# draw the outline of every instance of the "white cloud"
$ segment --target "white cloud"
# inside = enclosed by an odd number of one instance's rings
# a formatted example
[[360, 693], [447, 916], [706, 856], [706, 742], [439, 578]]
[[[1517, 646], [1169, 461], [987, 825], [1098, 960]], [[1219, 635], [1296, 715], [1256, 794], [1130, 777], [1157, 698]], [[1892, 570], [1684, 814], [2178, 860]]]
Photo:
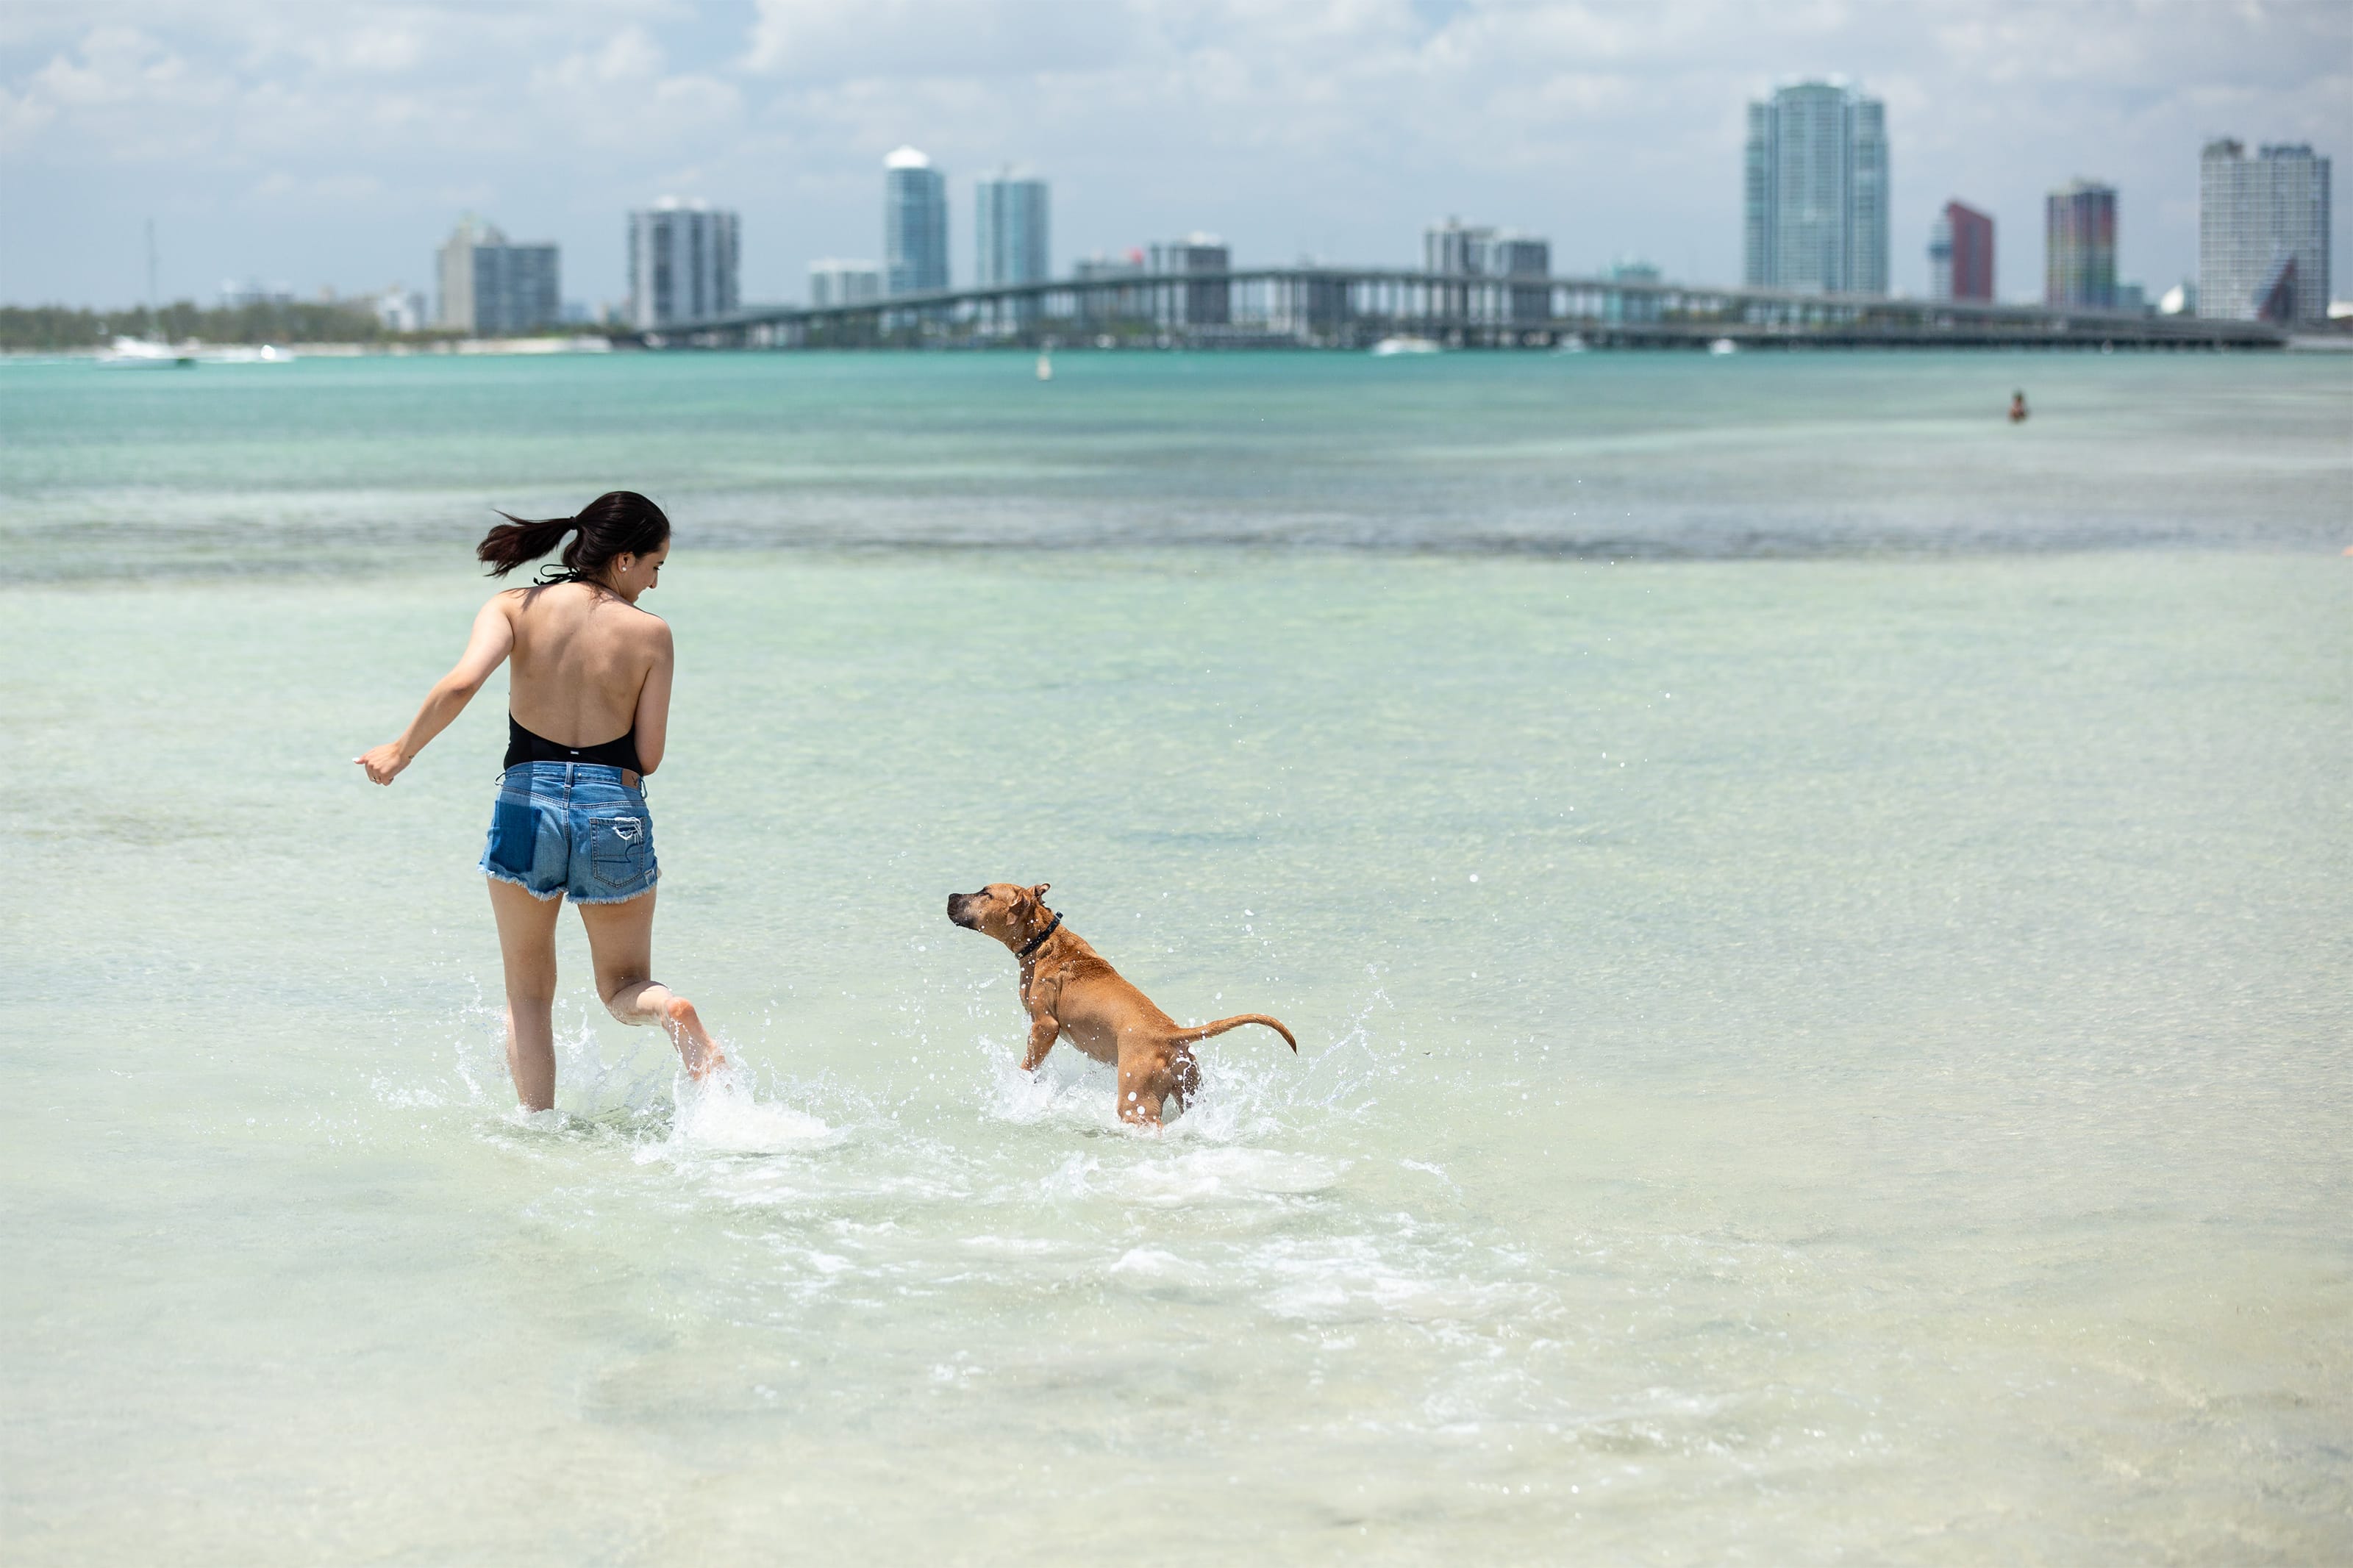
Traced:
[[573, 51], [552, 67], [536, 68], [533, 74], [534, 87], [543, 89], [590, 91], [657, 77], [665, 63], [665, 53], [642, 26], [633, 24], [621, 27], [592, 48]]
[[34, 91], [57, 109], [65, 111], [93, 110], [138, 101], [169, 103], [186, 100], [192, 78], [184, 59], [139, 29], [122, 26], [101, 26], [87, 33], [73, 54], [58, 53], [33, 76]]
[[340, 42], [338, 62], [353, 70], [368, 74], [393, 75], [411, 68], [421, 63], [427, 50], [422, 30], [413, 26], [367, 26]]
[[801, 81], [921, 77], [967, 77], [1100, 68], [1124, 58], [1140, 40], [1138, 5], [1113, 0], [886, 0], [844, 5], [835, 0], [759, 0], [743, 63], [753, 71]]
[[743, 111], [743, 91], [732, 81], [704, 72], [666, 72], [667, 53], [641, 26], [622, 26], [603, 41], [531, 72], [529, 92], [538, 122], [569, 149], [627, 153], [644, 160], [733, 140]]
[[28, 148], [57, 116], [58, 105], [37, 93], [17, 93], [0, 87], [0, 155], [13, 156]]
[[311, 177], [274, 169], [254, 184], [247, 196], [250, 205], [291, 204], [302, 208], [354, 204], [380, 199], [385, 191], [382, 181], [370, 174], [349, 174]]

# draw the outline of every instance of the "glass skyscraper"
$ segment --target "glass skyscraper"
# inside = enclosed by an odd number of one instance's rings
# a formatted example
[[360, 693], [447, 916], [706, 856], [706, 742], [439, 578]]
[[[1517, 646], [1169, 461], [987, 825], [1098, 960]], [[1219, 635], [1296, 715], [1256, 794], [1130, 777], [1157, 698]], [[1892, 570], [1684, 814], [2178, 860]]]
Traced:
[[2050, 193], [2046, 200], [2046, 306], [2106, 310], [2117, 309], [2116, 261], [2116, 192], [2101, 183], [2079, 179], [2063, 189]]
[[2205, 317], [2315, 324], [2327, 321], [2331, 280], [2330, 232], [2330, 160], [2304, 144], [2263, 146], [2253, 160], [2236, 140], [2221, 139], [2206, 145], [2201, 160], [2198, 314]]
[[976, 284], [980, 287], [1043, 282], [1050, 278], [1050, 193], [1047, 182], [1007, 168], [976, 181], [975, 193], [976, 258]]
[[554, 244], [511, 244], [497, 227], [468, 215], [440, 250], [438, 263], [439, 297], [436, 325], [480, 336], [496, 336], [527, 331], [558, 322], [561, 315], [558, 249]]
[[628, 214], [630, 324], [641, 329], [709, 319], [733, 311], [739, 304], [739, 226], [736, 214], [665, 196], [654, 208]]
[[924, 153], [910, 146], [902, 146], [885, 159], [884, 268], [886, 291], [892, 296], [949, 288], [948, 217], [944, 179]]
[[1890, 170], [1883, 104], [1835, 79], [1780, 86], [1769, 100], [1748, 105], [1745, 173], [1744, 282], [1751, 286], [1827, 292], [1885, 294], [1888, 289]]

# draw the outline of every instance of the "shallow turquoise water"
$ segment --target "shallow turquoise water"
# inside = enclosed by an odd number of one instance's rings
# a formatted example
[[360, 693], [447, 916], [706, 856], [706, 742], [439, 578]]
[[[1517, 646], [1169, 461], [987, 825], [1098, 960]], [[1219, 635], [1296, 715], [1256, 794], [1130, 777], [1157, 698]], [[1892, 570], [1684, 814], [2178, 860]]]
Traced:
[[[0, 367], [0, 423], [11, 434], [1, 540], [38, 576], [345, 566], [471, 544], [490, 507], [569, 513], [583, 491], [638, 488], [675, 507], [700, 544], [960, 547], [1333, 546], [1620, 559], [2177, 546], [2338, 550], [2348, 542], [2342, 497], [2353, 481], [2353, 370], [2341, 356], [1493, 354], [1379, 361], [1358, 355], [1076, 353], [1042, 386], [1024, 355], [627, 355], [506, 360], [367, 360], [109, 375], [82, 365]], [[2022, 386], [2039, 416], [2015, 429], [2000, 416]]]
[[[23, 567], [0, 596], [12, 769], [5, 1083], [0, 1526], [11, 1560], [574, 1562], [786, 1555], [1057, 1562], [1115, 1550], [1166, 1561], [2313, 1562], [2349, 1544], [2348, 1003], [2353, 991], [2353, 565], [2338, 556], [2352, 374], [2308, 362], [1450, 358], [1408, 383], [1366, 360], [1081, 358], [1041, 389], [1012, 358], [315, 365], [127, 388], [83, 369], [0, 372], [2, 530]], [[386, 793], [349, 767], [451, 658], [481, 589], [462, 558], [487, 502], [543, 508], [638, 471], [682, 531], [657, 597], [682, 650], [672, 756], [651, 789], [665, 871], [658, 958], [746, 1061], [748, 1086], [682, 1103], [657, 1041], [598, 1019], [569, 926], [561, 1115], [518, 1121], [500, 1071], [496, 951], [474, 871], [501, 730], [493, 692]], [[1262, 1007], [1300, 1031], [1300, 1057], [1248, 1030], [1205, 1047], [1209, 1092], [1159, 1141], [1115, 1127], [1107, 1075], [1059, 1055], [1026, 1082], [1007, 955], [943, 920], [944, 894], [992, 879], [1050, 879], [1065, 917], [1179, 1017]], [[2039, 420], [2010, 432], [1962, 392], [2031, 374]], [[1584, 521], [1582, 486], [1615, 487], [1630, 549]]]

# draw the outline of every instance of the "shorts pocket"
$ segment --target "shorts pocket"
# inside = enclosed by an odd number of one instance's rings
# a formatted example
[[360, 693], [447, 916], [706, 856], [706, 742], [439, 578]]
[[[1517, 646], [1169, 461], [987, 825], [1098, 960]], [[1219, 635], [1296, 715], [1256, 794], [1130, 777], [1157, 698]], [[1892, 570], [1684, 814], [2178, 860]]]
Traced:
[[649, 819], [636, 815], [589, 818], [591, 868], [596, 879], [607, 887], [624, 888], [643, 880], [652, 860]]
[[539, 812], [527, 800], [501, 796], [496, 803], [486, 853], [488, 865], [519, 879], [527, 879], [533, 868], [539, 827]]

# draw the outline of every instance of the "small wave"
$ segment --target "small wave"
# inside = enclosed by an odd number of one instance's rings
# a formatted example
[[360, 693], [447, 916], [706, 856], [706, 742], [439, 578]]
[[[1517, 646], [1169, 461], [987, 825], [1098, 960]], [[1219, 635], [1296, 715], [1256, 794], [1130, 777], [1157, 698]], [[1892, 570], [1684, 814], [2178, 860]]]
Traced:
[[1113, 1071], [1070, 1049], [1057, 1051], [1034, 1073], [1022, 1072], [1016, 1053], [984, 1041], [987, 1076], [984, 1097], [985, 1112], [994, 1119], [1019, 1125], [1059, 1123], [1082, 1131], [1111, 1131], [1121, 1127], [1114, 1111]]
[[680, 1073], [675, 1090], [676, 1109], [669, 1136], [659, 1152], [671, 1153], [776, 1154], [839, 1142], [841, 1135], [818, 1117], [790, 1106], [759, 1099], [740, 1068], [729, 1068], [699, 1083]]
[[1188, 1284], [1215, 1279], [1215, 1274], [1190, 1264], [1171, 1251], [1151, 1247], [1137, 1247], [1128, 1250], [1110, 1266], [1109, 1271], [1112, 1275], [1155, 1284]]
[[1084, 1153], [1072, 1153], [1037, 1184], [1037, 1192], [1056, 1200], [1103, 1197], [1162, 1208], [1266, 1201], [1323, 1191], [1339, 1183], [1345, 1163], [1274, 1150], [1220, 1146], [1128, 1162]]
[[1012, 1257], [1045, 1257], [1070, 1250], [1071, 1243], [1039, 1237], [1023, 1237], [991, 1235], [977, 1235], [960, 1238], [960, 1246], [974, 1251]]
[[1118, 1173], [1110, 1185], [1114, 1196], [1160, 1208], [1255, 1201], [1319, 1192], [1338, 1183], [1340, 1166], [1313, 1156], [1261, 1149], [1215, 1147], [1131, 1165]]
[[1528, 1315], [1537, 1305], [1541, 1293], [1525, 1281], [1461, 1269], [1448, 1277], [1415, 1262], [1442, 1265], [1437, 1258], [1417, 1260], [1367, 1234], [1331, 1238], [1315, 1246], [1272, 1247], [1258, 1260], [1276, 1280], [1267, 1298], [1267, 1307], [1278, 1319], [1321, 1323], [1388, 1321], [1472, 1323]]

